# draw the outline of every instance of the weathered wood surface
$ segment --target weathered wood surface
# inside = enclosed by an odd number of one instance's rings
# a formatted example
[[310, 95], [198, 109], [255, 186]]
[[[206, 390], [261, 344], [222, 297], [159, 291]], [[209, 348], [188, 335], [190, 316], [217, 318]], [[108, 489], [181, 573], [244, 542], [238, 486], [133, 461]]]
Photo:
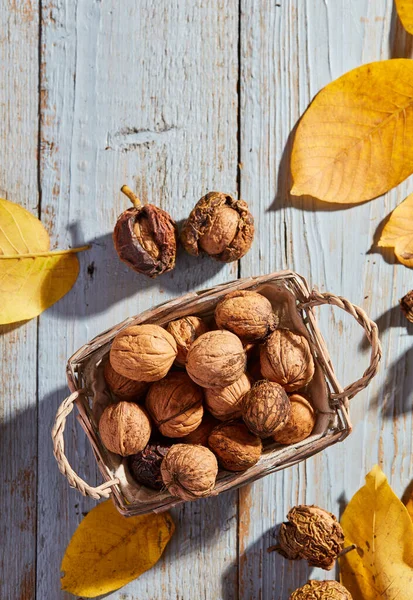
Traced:
[[[240, 276], [262, 274], [281, 268], [293, 268], [321, 289], [344, 295], [378, 319], [384, 345], [383, 369], [370, 388], [352, 401], [353, 434], [345, 443], [285, 472], [278, 473], [241, 490], [174, 510], [177, 531], [160, 564], [109, 598], [120, 600], [164, 599], [287, 600], [292, 589], [305, 582], [310, 572], [303, 564], [290, 564], [265, 549], [274, 543], [273, 528], [296, 502], [316, 502], [337, 514], [362, 482], [366, 472], [379, 461], [400, 496], [413, 476], [411, 398], [413, 357], [409, 330], [397, 307], [397, 301], [411, 286], [411, 271], [394, 263], [391, 254], [367, 253], [383, 218], [412, 190], [410, 181], [378, 200], [350, 209], [331, 210], [312, 201], [289, 198], [288, 160], [290, 132], [313, 96], [326, 83], [359, 64], [390, 57], [411, 56], [413, 39], [402, 30], [389, 0], [327, 0], [231, 1], [132, 2], [73, 2], [12, 0], [0, 5], [1, 40], [0, 135], [0, 191], [40, 215], [57, 247], [89, 242], [93, 248], [81, 257], [81, 274], [73, 291], [34, 322], [1, 330], [2, 403], [0, 413], [0, 450], [4, 485], [0, 489], [3, 549], [0, 597], [9, 600], [73, 598], [59, 590], [59, 564], [66, 545], [84, 513], [94, 505], [69, 487], [57, 470], [51, 450], [50, 430], [56, 408], [66, 393], [65, 360], [87, 340], [117, 322], [170, 297], [238, 277], [238, 265], [226, 267], [180, 254], [177, 271], [152, 282], [135, 275], [119, 262], [112, 248], [110, 232], [116, 217], [127, 205], [117, 190], [127, 182], [145, 199], [156, 202], [182, 220], [198, 197], [211, 188], [240, 194], [251, 203], [259, 231], [252, 251], [240, 262]], [[339, 378], [345, 384], [358, 378], [369, 355], [356, 323], [344, 314], [324, 308], [319, 316]], [[71, 420], [66, 433], [68, 457], [79, 473], [91, 483], [100, 480], [82, 430]], [[312, 570], [311, 577], [326, 578], [324, 572]]]

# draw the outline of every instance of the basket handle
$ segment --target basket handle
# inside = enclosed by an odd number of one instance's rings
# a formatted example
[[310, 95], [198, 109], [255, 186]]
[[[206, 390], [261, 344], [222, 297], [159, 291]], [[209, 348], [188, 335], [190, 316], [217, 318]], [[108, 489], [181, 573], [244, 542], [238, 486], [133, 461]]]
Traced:
[[313, 290], [308, 300], [298, 305], [300, 309], [323, 305], [327, 304], [337, 306], [351, 315], [363, 328], [367, 338], [371, 346], [370, 364], [363, 374], [361, 378], [346, 387], [340, 393], [331, 394], [332, 398], [340, 400], [346, 397], [350, 399], [367, 386], [378, 371], [379, 364], [382, 354], [381, 344], [379, 338], [377, 324], [371, 320], [363, 309], [353, 304], [344, 298], [327, 292], [323, 293]]
[[85, 496], [89, 496], [95, 499], [108, 498], [111, 492], [111, 487], [115, 484], [119, 483], [118, 479], [113, 479], [104, 483], [97, 487], [92, 487], [76, 474], [70, 465], [64, 451], [64, 433], [67, 416], [72, 412], [74, 403], [85, 390], [78, 390], [73, 393], [61, 403], [57, 411], [54, 424], [52, 431], [52, 436], [54, 451], [54, 455], [57, 461], [59, 469], [64, 476], [68, 479], [70, 486], [78, 490]]

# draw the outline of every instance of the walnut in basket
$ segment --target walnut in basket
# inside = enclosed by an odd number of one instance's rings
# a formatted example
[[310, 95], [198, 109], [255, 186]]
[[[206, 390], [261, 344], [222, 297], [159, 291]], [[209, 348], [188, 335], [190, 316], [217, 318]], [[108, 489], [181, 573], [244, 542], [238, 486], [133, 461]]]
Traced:
[[251, 386], [250, 380], [247, 374], [243, 373], [240, 378], [233, 383], [225, 387], [210, 388], [205, 390], [205, 401], [208, 408], [212, 414], [218, 419], [222, 421], [226, 421], [240, 417], [242, 413], [242, 398], [246, 392], [250, 390]]
[[107, 360], [104, 369], [104, 378], [109, 388], [118, 400], [133, 401], [138, 401], [143, 399], [149, 387], [147, 382], [136, 381], [123, 376], [114, 370], [109, 360]]
[[251, 390], [244, 395], [243, 400], [243, 408], [242, 417], [249, 430], [256, 434], [261, 438], [266, 438], [276, 433], [279, 429], [283, 427], [290, 417], [290, 401], [285, 391], [279, 384], [265, 380], [256, 382], [252, 387]]
[[171, 448], [162, 462], [161, 467], [161, 473], [164, 484], [168, 489], [171, 495], [179, 497], [185, 500], [193, 500], [199, 497], [208, 496], [213, 493], [218, 472], [218, 464], [215, 455], [207, 448], [201, 445], [181, 444], [175, 444]]
[[165, 457], [171, 446], [168, 446], [163, 443], [149, 443], [141, 452], [132, 455], [128, 457], [128, 465], [130, 473], [136, 482], [140, 484], [156, 490], [162, 490], [163, 484], [160, 469], [163, 458]]
[[102, 414], [99, 423], [99, 433], [103, 443], [108, 450], [122, 456], [128, 456], [137, 453], [144, 449], [148, 442], [151, 434], [151, 426], [150, 421], [146, 413], [141, 407], [136, 404], [124, 401], [115, 404], [107, 406]]
[[114, 370], [124, 376], [137, 381], [150, 382], [160, 380], [167, 374], [177, 355], [177, 347], [173, 336], [160, 326], [149, 324], [131, 326], [124, 329], [114, 338], [110, 353], [110, 362]]
[[314, 373], [314, 363], [309, 344], [306, 338], [287, 329], [280, 328], [274, 331], [268, 338], [265, 343], [261, 348], [260, 355], [260, 361], [262, 376], [283, 386], [287, 392], [293, 392], [305, 386], [312, 380]]
[[217, 325], [221, 328], [231, 331], [241, 338], [244, 342], [251, 341], [256, 341], [264, 338], [278, 325], [279, 319], [275, 314], [269, 300], [263, 295], [253, 291], [243, 290], [239, 290], [228, 293], [223, 299], [219, 301], [215, 309], [215, 318]]
[[283, 427], [278, 430], [273, 436], [275, 441], [281, 444], [290, 444], [297, 443], [305, 439], [311, 434], [316, 422], [315, 411], [307, 399], [298, 394], [292, 394], [289, 398], [290, 401], [291, 411], [290, 417]]
[[244, 471], [257, 463], [262, 453], [262, 443], [260, 438], [249, 431], [243, 422], [232, 421], [234, 422], [222, 423], [215, 428], [209, 436], [208, 441], [209, 446], [216, 455], [223, 468], [230, 471]]
[[188, 351], [191, 344], [201, 335], [207, 332], [208, 328], [205, 322], [201, 318], [194, 316], [188, 316], [170, 322], [167, 327], [167, 331], [173, 336], [176, 342], [178, 352], [174, 363], [179, 366], [185, 366]]
[[188, 353], [186, 367], [188, 373], [193, 380], [199, 385], [206, 388], [217, 387], [224, 387], [231, 384], [241, 377], [245, 370], [246, 364], [246, 355], [241, 340], [231, 332], [223, 330], [214, 330], [206, 333], [200, 336], [191, 346]]
[[211, 432], [220, 422], [208, 412], [204, 410], [204, 414], [200, 425], [193, 431], [189, 434], [179, 440], [181, 443], [194, 444], [199, 444], [204, 446], [208, 446], [208, 437]]
[[187, 435], [196, 429], [200, 425], [203, 414], [203, 390], [193, 382], [185, 372], [171, 372], [163, 379], [152, 384], [146, 398], [146, 408], [162, 435], [169, 437], [175, 437], [179, 438]]

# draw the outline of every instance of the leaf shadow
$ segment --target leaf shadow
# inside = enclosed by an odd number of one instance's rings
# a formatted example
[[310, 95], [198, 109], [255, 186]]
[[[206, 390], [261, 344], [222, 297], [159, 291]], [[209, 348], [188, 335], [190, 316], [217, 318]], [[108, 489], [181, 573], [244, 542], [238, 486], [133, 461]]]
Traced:
[[385, 262], [391, 265], [397, 264], [398, 262], [394, 253], [394, 249], [391, 247], [380, 247], [378, 244], [383, 232], [384, 228], [390, 219], [392, 211], [383, 218], [377, 227], [373, 237], [373, 241], [371, 246], [366, 255], [376, 254], [380, 254], [383, 258]]
[[396, 58], [411, 58], [413, 55], [413, 35], [406, 31], [406, 30], [401, 22], [397, 12], [395, 3], [393, 1], [390, 27], [389, 40], [389, 57], [393, 59]]

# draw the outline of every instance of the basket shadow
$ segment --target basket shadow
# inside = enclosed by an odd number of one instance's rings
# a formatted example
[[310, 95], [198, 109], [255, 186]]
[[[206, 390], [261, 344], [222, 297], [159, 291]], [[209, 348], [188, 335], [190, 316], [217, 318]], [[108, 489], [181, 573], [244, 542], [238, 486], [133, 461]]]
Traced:
[[[398, 305], [390, 308], [383, 312], [375, 321], [378, 327], [380, 337], [388, 330], [392, 328], [404, 328], [408, 336], [413, 335], [413, 323], [407, 320], [401, 310], [400, 306]], [[370, 345], [365, 335], [359, 345], [359, 350], [364, 351], [369, 350]]]
[[413, 388], [413, 346], [405, 352], [393, 363], [387, 369], [387, 376], [382, 386], [378, 389], [371, 402], [371, 410], [376, 413], [379, 406], [382, 417], [386, 419], [393, 419], [413, 411], [413, 401], [411, 393]]

